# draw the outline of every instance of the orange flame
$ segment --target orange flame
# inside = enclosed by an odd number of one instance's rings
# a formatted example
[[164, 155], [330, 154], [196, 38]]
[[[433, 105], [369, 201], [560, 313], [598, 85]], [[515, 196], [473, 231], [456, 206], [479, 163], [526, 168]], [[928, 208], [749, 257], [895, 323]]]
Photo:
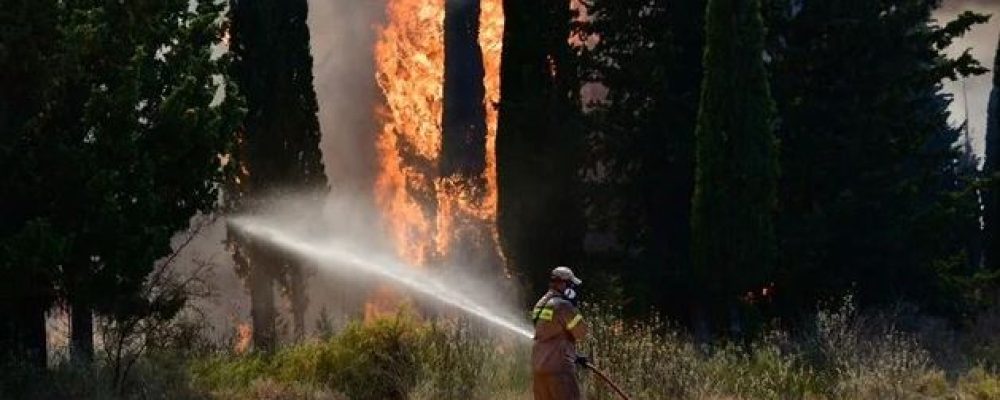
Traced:
[[468, 224], [488, 231], [488, 238], [492, 243], [493, 250], [500, 254], [496, 226], [497, 202], [497, 182], [495, 148], [497, 130], [498, 112], [496, 106], [500, 99], [500, 80], [499, 75], [501, 58], [504, 23], [502, 0], [481, 0], [479, 41], [484, 69], [484, 107], [486, 114], [486, 134], [485, 169], [481, 178], [486, 187], [481, 188], [459, 176], [446, 177], [437, 181], [438, 207], [436, 241], [438, 253], [446, 254], [455, 232], [454, 226], [458, 220], [464, 220]]
[[[460, 176], [440, 176], [439, 163], [442, 145], [442, 129], [444, 62], [444, 34], [445, 0], [388, 0], [386, 25], [381, 28], [375, 50], [376, 80], [385, 97], [385, 106], [379, 112], [381, 126], [376, 145], [379, 166], [375, 186], [376, 203], [382, 211], [387, 230], [401, 257], [417, 267], [448, 258], [458, 228], [469, 226], [487, 232], [488, 248], [498, 252], [495, 222], [497, 205], [495, 143], [497, 124], [496, 104], [499, 100], [499, 70], [504, 19], [501, 0], [481, 0], [479, 43], [483, 53], [487, 137], [485, 169], [481, 177], [471, 179]], [[381, 290], [376, 295], [381, 298], [387, 295]]]
[[382, 129], [378, 137], [379, 174], [376, 183], [376, 200], [386, 217], [388, 228], [402, 257], [418, 266], [447, 255], [457, 213], [483, 222], [492, 227], [495, 222], [497, 200], [495, 150], [497, 111], [494, 104], [499, 101], [499, 72], [503, 25], [502, 0], [482, 0], [480, 20], [480, 43], [483, 53], [486, 116], [487, 120], [486, 167], [482, 177], [483, 187], [460, 176], [439, 177], [437, 165], [442, 147], [441, 123], [443, 104], [444, 51], [444, 0], [390, 0], [387, 9], [387, 25], [381, 29], [376, 49], [377, 81], [386, 99], [386, 107], [382, 113]]
[[242, 354], [247, 352], [250, 348], [252, 337], [252, 328], [250, 323], [239, 323], [236, 327], [236, 334], [234, 344], [234, 349], [237, 354]]
[[379, 167], [375, 188], [377, 205], [382, 209], [388, 229], [401, 257], [417, 265], [425, 265], [434, 247], [429, 239], [433, 237], [432, 210], [421, 197], [432, 195], [435, 189], [433, 172], [441, 150], [441, 121], [443, 97], [444, 54], [443, 41], [444, 0], [390, 0], [387, 7], [387, 25], [381, 29], [375, 51], [377, 81], [385, 96], [386, 107], [381, 114], [382, 129], [378, 136], [376, 145]]

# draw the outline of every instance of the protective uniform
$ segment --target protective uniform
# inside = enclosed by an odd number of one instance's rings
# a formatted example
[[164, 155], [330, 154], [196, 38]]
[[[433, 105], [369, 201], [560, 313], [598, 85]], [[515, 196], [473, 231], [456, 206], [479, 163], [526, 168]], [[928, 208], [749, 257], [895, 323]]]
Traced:
[[582, 398], [576, 376], [576, 367], [575, 363], [577, 356], [576, 343], [584, 338], [587, 328], [575, 306], [560, 293], [550, 289], [536, 304], [532, 312], [532, 318], [535, 322], [535, 334], [532, 352], [533, 390], [535, 400], [578, 400]]

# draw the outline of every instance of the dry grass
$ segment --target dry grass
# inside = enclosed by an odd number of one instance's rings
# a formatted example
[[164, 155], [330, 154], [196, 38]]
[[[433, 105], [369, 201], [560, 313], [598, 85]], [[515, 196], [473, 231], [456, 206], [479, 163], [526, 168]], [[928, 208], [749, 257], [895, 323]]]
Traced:
[[[894, 318], [884, 315], [859, 316], [849, 305], [833, 312], [819, 314], [810, 333], [792, 337], [782, 332], [770, 332], [747, 346], [724, 343], [701, 345], [656, 318], [624, 324], [614, 309], [587, 309], [593, 336], [583, 348], [636, 399], [795, 399], [818, 400], [861, 399], [1000, 399], [1000, 376], [995, 368], [996, 330], [979, 327], [986, 334], [969, 340], [928, 343], [925, 338], [942, 336], [909, 334], [895, 328]], [[415, 399], [530, 399], [529, 349], [522, 344], [488, 338], [472, 326], [455, 321], [427, 323], [403, 315], [369, 324], [354, 324], [332, 337], [285, 348], [273, 355], [234, 355], [225, 350], [201, 355], [159, 353], [146, 357], [139, 365], [124, 397], [176, 399]], [[106, 388], [103, 368], [77, 368], [64, 363], [47, 375], [35, 377], [36, 383], [19, 397], [46, 399], [109, 399], [123, 396]], [[588, 373], [580, 373], [587, 399], [612, 399], [611, 392]], [[950, 359], [946, 369], [935, 359]], [[945, 358], [934, 353], [942, 351], [954, 353]]]

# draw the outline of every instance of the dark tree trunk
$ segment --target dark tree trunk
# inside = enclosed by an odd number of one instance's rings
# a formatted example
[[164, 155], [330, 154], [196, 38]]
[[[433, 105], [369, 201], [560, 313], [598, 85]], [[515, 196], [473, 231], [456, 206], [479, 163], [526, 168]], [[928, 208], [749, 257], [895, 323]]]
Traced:
[[276, 313], [274, 299], [274, 278], [269, 257], [266, 250], [253, 248], [249, 269], [249, 283], [250, 291], [253, 347], [258, 351], [269, 352], [275, 348], [276, 342]]
[[20, 312], [21, 330], [19, 340], [25, 350], [28, 361], [34, 366], [40, 369], [44, 369], [47, 364], [47, 358], [46, 307], [44, 302], [36, 301], [18, 311]]
[[70, 342], [71, 358], [74, 363], [85, 365], [91, 363], [94, 355], [93, 326], [93, 312], [91, 307], [84, 302], [76, 301], [71, 304], [70, 317], [71, 315], [70, 330], [71, 335]]
[[40, 370], [46, 368], [47, 362], [47, 348], [45, 318], [46, 307], [44, 302], [28, 300], [22, 303], [14, 303], [5, 298], [5, 304], [0, 305], [0, 362], [8, 358], [20, 362], [26, 362], [32, 367]]
[[307, 272], [304, 263], [295, 261], [291, 263], [288, 268], [287, 284], [289, 300], [291, 305], [291, 310], [293, 321], [293, 338], [297, 341], [302, 340], [305, 336], [305, 315], [308, 304], [308, 297], [306, 291], [306, 278]]
[[478, 41], [480, 5], [480, 0], [446, 0], [445, 28], [445, 53], [443, 127], [442, 138], [441, 175], [446, 176], [457, 174], [470, 178], [481, 176], [485, 167], [485, 154], [486, 134], [485, 111], [483, 102], [485, 93], [483, 79], [485, 75], [481, 50]]

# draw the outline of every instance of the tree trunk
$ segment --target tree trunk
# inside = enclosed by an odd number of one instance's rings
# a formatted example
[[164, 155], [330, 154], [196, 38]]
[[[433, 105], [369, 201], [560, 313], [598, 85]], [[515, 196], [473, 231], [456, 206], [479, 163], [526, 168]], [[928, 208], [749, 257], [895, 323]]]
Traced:
[[484, 70], [481, 49], [478, 42], [480, 6], [480, 0], [446, 0], [446, 11], [444, 23], [445, 66], [443, 87], [444, 97], [442, 129], [442, 143], [441, 174], [446, 177], [455, 174], [470, 178], [480, 176], [485, 168], [486, 125], [484, 103], [485, 89], [483, 84]]
[[93, 360], [94, 353], [93, 328], [93, 313], [91, 307], [85, 303], [80, 301], [74, 301], [71, 305], [71, 322], [70, 324], [71, 336], [70, 344], [71, 358], [73, 362], [82, 365], [90, 364]]
[[304, 263], [295, 261], [288, 266], [288, 293], [293, 321], [293, 339], [300, 342], [305, 336], [305, 315], [308, 304], [306, 277], [307, 272]]
[[275, 348], [276, 337], [274, 293], [274, 278], [269, 258], [265, 256], [266, 251], [258, 248], [254, 245], [246, 244], [253, 247], [249, 264], [249, 279], [253, 336], [253, 346], [257, 351], [270, 352]]
[[29, 300], [22, 303], [10, 303], [8, 298], [8, 303], [0, 305], [0, 344], [0, 360], [12, 359], [10, 361], [27, 362], [31, 367], [41, 370], [47, 367], [47, 348], [45, 318], [46, 307], [43, 302]]

